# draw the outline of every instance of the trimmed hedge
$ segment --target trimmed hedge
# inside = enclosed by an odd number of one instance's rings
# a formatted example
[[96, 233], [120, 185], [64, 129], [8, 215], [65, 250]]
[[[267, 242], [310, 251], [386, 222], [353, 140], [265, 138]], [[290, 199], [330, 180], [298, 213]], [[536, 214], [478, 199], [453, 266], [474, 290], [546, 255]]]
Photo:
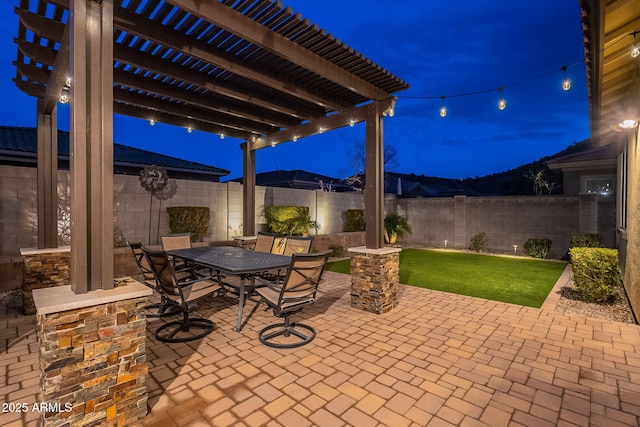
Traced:
[[536, 258], [547, 259], [549, 254], [552, 243], [551, 239], [543, 238], [529, 238], [525, 243], [523, 248], [526, 255]]
[[364, 210], [360, 209], [345, 210], [345, 217], [344, 232], [356, 232], [365, 231], [365, 219]]
[[199, 241], [208, 233], [210, 220], [210, 208], [206, 207], [184, 206], [179, 206], [167, 208], [169, 230], [171, 234], [187, 233], [191, 233], [191, 241]]
[[601, 239], [599, 235], [595, 234], [585, 233], [573, 233], [571, 237], [569, 248], [578, 247], [591, 247], [593, 248], [602, 247]]
[[618, 264], [619, 258], [617, 249], [599, 248], [574, 247], [570, 250], [571, 260], [576, 290], [582, 299], [587, 302], [602, 303], [614, 302], [618, 296], [617, 287], [621, 285], [621, 279]]

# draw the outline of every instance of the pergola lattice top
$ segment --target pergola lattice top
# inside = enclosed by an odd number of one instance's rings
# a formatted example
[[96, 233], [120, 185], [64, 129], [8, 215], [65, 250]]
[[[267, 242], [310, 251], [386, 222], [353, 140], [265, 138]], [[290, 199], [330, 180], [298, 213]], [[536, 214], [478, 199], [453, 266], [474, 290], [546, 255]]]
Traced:
[[[223, 135], [250, 141], [265, 136], [254, 148], [290, 139], [296, 132], [282, 132], [299, 126], [301, 137], [315, 132], [302, 126], [314, 123], [327, 129], [344, 126], [348, 117], [328, 125], [322, 125], [329, 116], [350, 111], [371, 101], [379, 101], [407, 88], [407, 84], [279, 2], [267, 0], [250, 1], [244, 0], [115, 0], [113, 16], [114, 36], [114, 112]], [[57, 101], [69, 73], [68, 38], [69, 0], [22, 0], [16, 11], [20, 18], [15, 82], [20, 89], [29, 95], [45, 99], [51, 108]]]

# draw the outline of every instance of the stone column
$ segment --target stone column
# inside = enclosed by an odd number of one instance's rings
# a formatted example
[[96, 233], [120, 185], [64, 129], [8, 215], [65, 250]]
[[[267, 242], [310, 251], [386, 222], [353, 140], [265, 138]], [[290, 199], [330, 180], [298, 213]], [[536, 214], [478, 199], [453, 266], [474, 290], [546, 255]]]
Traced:
[[23, 299], [24, 303], [23, 308], [25, 315], [31, 315], [36, 313], [35, 307], [32, 294], [33, 290], [37, 289], [68, 285], [70, 284], [70, 247], [62, 248], [36, 249], [20, 249], [24, 264], [23, 287]]
[[348, 248], [351, 255], [351, 274], [352, 278], [351, 291], [351, 306], [370, 312], [381, 314], [389, 311], [398, 304], [399, 268], [399, 256], [400, 248], [387, 247], [376, 249], [369, 249], [365, 247]]
[[33, 294], [37, 312], [37, 326], [40, 349], [41, 383], [41, 414], [43, 426], [125, 426], [141, 420], [147, 413], [147, 391], [145, 382], [148, 369], [146, 358], [146, 322], [144, 307], [151, 290], [133, 279], [118, 279], [113, 289], [85, 294], [74, 294], [70, 285], [34, 290]]

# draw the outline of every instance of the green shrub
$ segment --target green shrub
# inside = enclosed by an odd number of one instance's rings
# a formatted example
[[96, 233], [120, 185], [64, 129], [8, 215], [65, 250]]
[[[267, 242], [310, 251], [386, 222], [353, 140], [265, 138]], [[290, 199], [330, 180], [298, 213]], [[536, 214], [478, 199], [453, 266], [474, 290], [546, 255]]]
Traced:
[[364, 210], [360, 209], [345, 210], [345, 219], [344, 232], [354, 232], [365, 231], [365, 219]]
[[580, 297], [587, 302], [603, 303], [612, 302], [616, 300], [618, 296], [617, 288], [621, 283], [620, 273], [618, 265], [618, 249], [573, 247], [570, 252], [576, 290]]
[[471, 242], [471, 244], [469, 249], [476, 252], [486, 252], [488, 248], [486, 234], [483, 232], [481, 232], [472, 237]]
[[328, 248], [332, 251], [331, 256], [336, 258], [340, 258], [344, 256], [344, 247], [340, 245], [335, 244], [331, 244]]
[[307, 232], [311, 228], [315, 229], [319, 228], [317, 222], [311, 220], [308, 207], [304, 206], [268, 206], [264, 208], [264, 213], [268, 228], [272, 232], [283, 235], [301, 235]]
[[546, 259], [548, 257], [552, 242], [550, 239], [544, 238], [529, 238], [525, 243], [523, 248], [526, 255], [536, 258]]
[[570, 248], [579, 247], [591, 247], [593, 248], [602, 247], [600, 236], [596, 234], [582, 233], [573, 233], [571, 237]]
[[191, 237], [192, 241], [200, 241], [203, 236], [207, 235], [209, 229], [210, 215], [210, 209], [207, 207], [180, 206], [167, 208], [169, 227], [170, 233], [174, 234], [185, 233], [191, 233]]
[[391, 244], [396, 244], [397, 240], [404, 238], [407, 234], [411, 234], [412, 230], [407, 218], [403, 216], [396, 214], [387, 214], [384, 219], [384, 234], [385, 242]]

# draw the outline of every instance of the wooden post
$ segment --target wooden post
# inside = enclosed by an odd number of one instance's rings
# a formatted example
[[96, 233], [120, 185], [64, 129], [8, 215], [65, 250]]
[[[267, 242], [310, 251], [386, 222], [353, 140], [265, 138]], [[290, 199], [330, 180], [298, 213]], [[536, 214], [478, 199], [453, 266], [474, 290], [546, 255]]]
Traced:
[[71, 190], [71, 288], [76, 293], [113, 288], [113, 82], [113, 0], [72, 0], [69, 24], [71, 28], [70, 41], [71, 99], [70, 182]]
[[366, 247], [370, 249], [376, 249], [384, 247], [384, 165], [383, 142], [383, 130], [382, 115], [378, 101], [370, 106], [367, 114], [366, 125], [366, 150], [365, 183], [364, 197], [365, 201], [366, 239]]
[[243, 151], [243, 235], [246, 236], [256, 235], [255, 203], [255, 186], [256, 182], [255, 169], [255, 152], [250, 145], [248, 141], [240, 145]]
[[41, 249], [57, 247], [57, 221], [58, 195], [57, 191], [58, 151], [57, 107], [54, 106], [51, 113], [47, 114], [44, 107], [44, 100], [40, 97], [37, 102], [37, 196], [38, 234], [37, 247]]

